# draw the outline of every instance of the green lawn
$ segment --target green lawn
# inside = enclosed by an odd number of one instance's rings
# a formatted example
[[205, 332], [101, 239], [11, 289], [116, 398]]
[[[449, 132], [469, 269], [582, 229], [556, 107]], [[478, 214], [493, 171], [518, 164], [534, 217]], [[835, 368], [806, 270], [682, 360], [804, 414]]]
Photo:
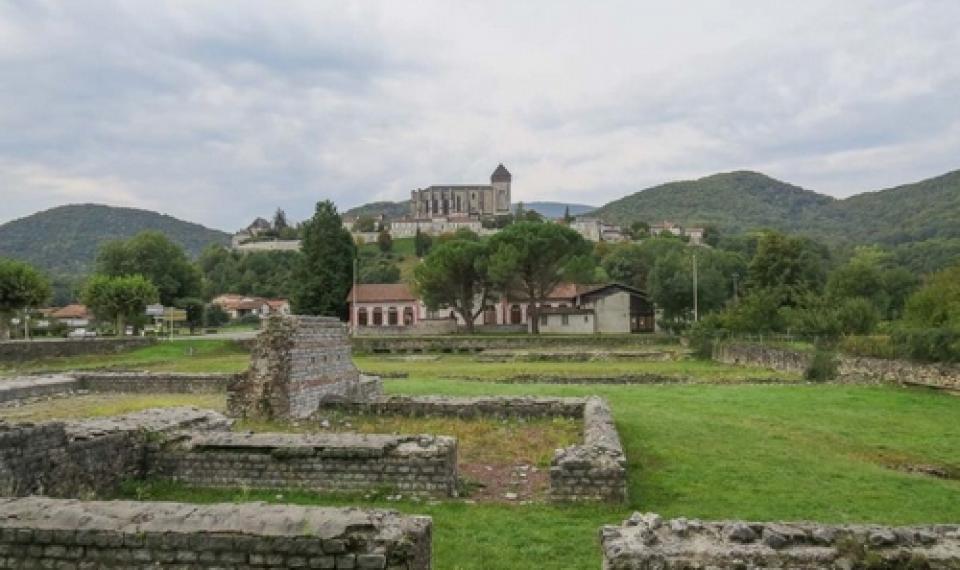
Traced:
[[328, 505], [352, 504], [385, 507], [434, 516], [435, 567], [441, 569], [560, 568], [597, 568], [600, 562], [596, 534], [599, 525], [618, 522], [633, 510], [655, 511], [667, 516], [759, 519], [810, 519], [831, 522], [873, 521], [891, 524], [960, 522], [960, 482], [907, 473], [896, 468], [905, 463], [937, 464], [958, 473], [960, 459], [960, 399], [947, 394], [898, 388], [825, 385], [774, 385], [598, 386], [511, 385], [418, 378], [386, 382], [389, 393], [471, 395], [491, 394], [584, 396], [597, 393], [611, 401], [630, 464], [630, 504], [625, 506], [473, 505], [460, 502], [389, 502], [379, 498], [318, 496], [305, 493], [245, 492], [198, 491], [167, 484], [144, 484], [128, 490], [129, 495], [150, 499], [195, 501], [260, 500]]
[[493, 380], [522, 375], [530, 375], [579, 377], [617, 376], [639, 374], [652, 374], [684, 379], [688, 378], [704, 381], [727, 382], [774, 379], [795, 381], [800, 379], [798, 375], [758, 368], [745, 367], [691, 359], [664, 361], [619, 360], [576, 362], [539, 361], [525, 362], [479, 362], [469, 355], [429, 355], [411, 358], [378, 356], [355, 356], [354, 360], [359, 368], [367, 373], [388, 375], [405, 372], [416, 378], [447, 379], [471, 378], [476, 379]]
[[172, 341], [161, 341], [151, 346], [109, 355], [90, 355], [47, 359], [19, 364], [9, 363], [0, 364], [0, 376], [25, 373], [54, 372], [68, 370], [99, 369], [126, 369], [189, 373], [241, 372], [249, 366], [249, 351], [232, 340], [174, 340]]

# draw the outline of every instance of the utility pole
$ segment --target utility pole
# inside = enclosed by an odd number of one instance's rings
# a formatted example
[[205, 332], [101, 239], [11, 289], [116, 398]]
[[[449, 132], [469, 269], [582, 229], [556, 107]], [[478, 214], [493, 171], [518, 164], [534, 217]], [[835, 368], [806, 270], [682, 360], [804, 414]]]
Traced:
[[693, 277], [693, 304], [694, 322], [699, 322], [698, 307], [698, 267], [696, 254], [694, 251], [692, 261], [693, 265], [693, 269], [692, 273]]
[[739, 299], [738, 296], [738, 284], [739, 274], [734, 272], [732, 276], [733, 282], [733, 295], [734, 305], [738, 304]]
[[357, 294], [358, 274], [359, 256], [355, 255], [353, 266], [353, 281], [351, 305], [349, 318], [350, 318], [351, 329], [354, 334], [356, 333], [358, 327], [357, 318], [358, 313], [357, 306]]

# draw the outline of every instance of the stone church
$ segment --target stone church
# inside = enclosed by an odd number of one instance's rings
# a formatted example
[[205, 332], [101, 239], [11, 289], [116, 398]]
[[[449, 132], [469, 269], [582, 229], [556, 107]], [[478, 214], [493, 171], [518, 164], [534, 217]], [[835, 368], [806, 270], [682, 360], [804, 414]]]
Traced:
[[492, 172], [490, 185], [437, 185], [411, 191], [411, 217], [415, 220], [427, 220], [439, 218], [453, 219], [458, 218], [484, 218], [511, 214], [511, 184], [512, 176], [502, 163]]

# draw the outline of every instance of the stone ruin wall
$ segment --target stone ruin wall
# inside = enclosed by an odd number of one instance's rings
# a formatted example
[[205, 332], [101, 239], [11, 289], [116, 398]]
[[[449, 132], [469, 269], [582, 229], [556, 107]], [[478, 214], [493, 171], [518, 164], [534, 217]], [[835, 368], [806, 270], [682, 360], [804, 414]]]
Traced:
[[147, 447], [154, 434], [167, 434], [182, 429], [199, 430], [227, 429], [230, 421], [218, 413], [187, 408], [172, 408], [160, 410], [149, 410], [116, 418], [75, 422], [26, 423], [12, 424], [0, 421], [0, 496], [21, 496], [35, 494], [62, 497], [87, 497], [114, 492], [122, 480], [141, 478], [147, 475]]
[[150, 457], [151, 474], [193, 486], [223, 488], [300, 489], [323, 492], [380, 490], [385, 488], [406, 493], [439, 496], [456, 496], [458, 491], [457, 440], [451, 437], [422, 435], [414, 436], [341, 434], [306, 435], [296, 434], [262, 434], [211, 433], [197, 434], [159, 449]]
[[56, 339], [0, 341], [0, 362], [24, 362], [46, 358], [96, 354], [111, 354], [148, 346], [157, 343], [156, 337], [129, 337], [125, 338]]
[[491, 417], [498, 418], [532, 418], [563, 417], [583, 420], [584, 439], [582, 444], [556, 450], [550, 466], [550, 499], [556, 501], [594, 501], [625, 502], [627, 498], [627, 463], [610, 408], [603, 399], [595, 397], [586, 399], [574, 398], [500, 397], [415, 397], [394, 396], [363, 402], [331, 403], [321, 408], [343, 410], [356, 414], [418, 416], [439, 416], [465, 418]]
[[550, 497], [556, 501], [604, 501], [618, 503], [627, 501], [627, 462], [609, 406], [602, 398], [592, 397], [586, 401], [583, 412], [584, 432], [584, 443], [557, 450], [551, 462], [550, 473]]
[[322, 402], [333, 400], [357, 400], [377, 394], [380, 390], [375, 379], [367, 378], [363, 381], [351, 358], [351, 346], [345, 325], [335, 318], [308, 316], [274, 316], [269, 319], [265, 328], [258, 336], [252, 352], [250, 371], [244, 376], [238, 378], [228, 386], [228, 414], [235, 417], [278, 419], [304, 418], [315, 412]]
[[[884, 359], [837, 354], [837, 381], [851, 383], [883, 384], [888, 383], [926, 386], [960, 391], [960, 366], [953, 364], [927, 364], [898, 359]], [[714, 360], [729, 364], [758, 366], [802, 375], [809, 366], [812, 359], [811, 353], [751, 343], [721, 343], [715, 348], [713, 356]]]
[[736, 521], [704, 522], [679, 518], [666, 521], [656, 514], [635, 513], [620, 526], [606, 526], [599, 530], [604, 570], [649, 570], [733, 568], [835, 569], [868, 568], [927, 568], [932, 570], [960, 568], [960, 525], [940, 525], [905, 527], [885, 527], [869, 525], [830, 526], [813, 523], [760, 523]]
[[0, 405], [8, 403], [46, 397], [88, 393], [218, 393], [225, 392], [229, 383], [233, 382], [238, 375], [226, 374], [127, 373], [81, 373], [72, 375], [26, 376], [6, 380], [0, 384]]
[[124, 501], [92, 502], [33, 497], [0, 500], [0, 568], [148, 568], [169, 567], [199, 569], [250, 568], [298, 568], [430, 570], [431, 566], [432, 524], [430, 517], [405, 516], [392, 511], [274, 505], [261, 503], [194, 505], [161, 502], [145, 503]]

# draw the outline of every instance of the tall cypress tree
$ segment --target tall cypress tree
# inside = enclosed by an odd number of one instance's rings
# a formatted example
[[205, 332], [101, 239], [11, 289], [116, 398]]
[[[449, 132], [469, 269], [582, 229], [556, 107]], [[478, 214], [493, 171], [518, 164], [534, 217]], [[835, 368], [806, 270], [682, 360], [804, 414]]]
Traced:
[[326, 315], [347, 318], [347, 298], [352, 282], [353, 261], [357, 249], [350, 234], [345, 228], [333, 202], [326, 200], [317, 203], [315, 213], [311, 219], [304, 223], [301, 261], [295, 273], [295, 283], [293, 299], [293, 309], [298, 314]]

